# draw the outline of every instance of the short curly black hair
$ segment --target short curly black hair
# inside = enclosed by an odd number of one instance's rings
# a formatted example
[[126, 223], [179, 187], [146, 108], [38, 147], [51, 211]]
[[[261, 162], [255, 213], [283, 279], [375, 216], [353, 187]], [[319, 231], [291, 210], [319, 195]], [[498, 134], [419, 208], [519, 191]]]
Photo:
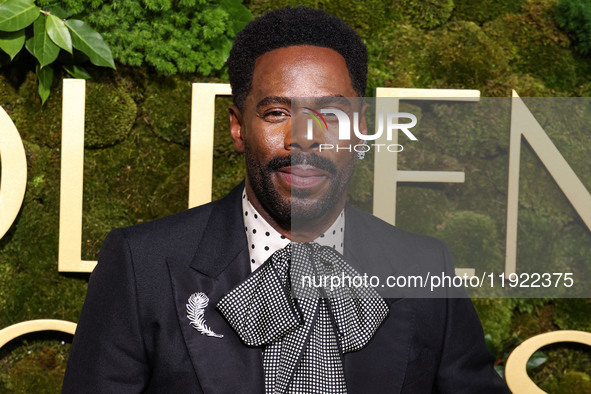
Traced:
[[296, 8], [288, 7], [272, 11], [252, 21], [237, 35], [227, 61], [229, 78], [232, 89], [234, 104], [242, 108], [246, 98], [251, 89], [255, 62], [258, 57], [272, 50], [289, 46], [308, 45], [330, 48], [336, 51], [344, 57], [354, 89], [359, 96], [364, 96], [367, 82], [367, 50], [357, 33], [338, 18], [329, 14], [324, 11], [301, 6]]

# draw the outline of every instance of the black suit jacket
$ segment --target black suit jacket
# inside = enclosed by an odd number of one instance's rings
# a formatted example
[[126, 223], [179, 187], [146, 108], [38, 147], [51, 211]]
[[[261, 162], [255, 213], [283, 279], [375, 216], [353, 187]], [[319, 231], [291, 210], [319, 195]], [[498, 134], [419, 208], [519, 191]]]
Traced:
[[[250, 274], [249, 254], [242, 216], [240, 197], [242, 184], [223, 199], [155, 221], [114, 231], [109, 234], [99, 255], [99, 262], [91, 276], [86, 299], [79, 321], [68, 363], [63, 389], [65, 393], [264, 393], [264, 377], [261, 348], [246, 347], [214, 306], [221, 298]], [[389, 299], [390, 314], [367, 346], [358, 352], [344, 354], [344, 365], [349, 393], [500, 393], [509, 391], [493, 369], [493, 360], [484, 343], [481, 325], [469, 299], [419, 299]], [[453, 265], [446, 244], [432, 238], [402, 231], [358, 210], [346, 207], [345, 258], [362, 272], [372, 255], [386, 261], [394, 268], [416, 266], [452, 271]], [[186, 310], [187, 299], [195, 292], [204, 292], [210, 299], [205, 315], [207, 325], [224, 338], [204, 336], [190, 326]]]

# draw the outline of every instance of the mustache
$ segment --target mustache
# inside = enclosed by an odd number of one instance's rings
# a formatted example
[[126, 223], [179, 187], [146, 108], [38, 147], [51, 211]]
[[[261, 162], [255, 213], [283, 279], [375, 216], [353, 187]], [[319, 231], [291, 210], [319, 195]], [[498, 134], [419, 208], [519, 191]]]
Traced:
[[299, 165], [309, 165], [325, 171], [334, 176], [337, 172], [336, 165], [330, 160], [313, 153], [308, 154], [296, 153], [283, 157], [275, 157], [271, 159], [267, 165], [267, 168], [272, 171], [280, 170], [280, 168]]

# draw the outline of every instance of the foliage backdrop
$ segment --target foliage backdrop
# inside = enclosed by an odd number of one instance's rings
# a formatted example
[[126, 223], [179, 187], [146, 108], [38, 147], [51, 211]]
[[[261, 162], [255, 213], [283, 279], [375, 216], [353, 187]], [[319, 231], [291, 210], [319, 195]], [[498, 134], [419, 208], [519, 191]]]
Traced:
[[[99, 0], [63, 0], [58, 3], [100, 31], [111, 48], [118, 67], [117, 72], [89, 67], [85, 140], [83, 259], [94, 259], [108, 230], [160, 217], [186, 208], [191, 82], [225, 82], [224, 51], [246, 17], [238, 2], [226, 2], [226, 11], [207, 1], [138, 0], [112, 3]], [[465, 88], [481, 90], [483, 96], [509, 96], [512, 88], [522, 96], [589, 96], [591, 92], [591, 63], [583, 47], [584, 37], [556, 20], [557, 10], [555, 0], [399, 0], [388, 2], [376, 0], [320, 1], [251, 0], [244, 3], [255, 16], [286, 4], [319, 7], [339, 16], [358, 31], [368, 46], [371, 61], [368, 94], [377, 86], [432, 88]], [[39, 317], [76, 321], [85, 295], [88, 275], [57, 274], [61, 106], [61, 75], [57, 75], [48, 101], [41, 107], [32, 59], [23, 54], [0, 69], [0, 103], [14, 121], [24, 141], [28, 163], [28, 185], [23, 207], [13, 227], [0, 241], [0, 327]], [[450, 244], [458, 266], [470, 266], [473, 261], [503, 258], [503, 251], [508, 135], [500, 136], [481, 130], [471, 135], [433, 136], [440, 149], [412, 149], [399, 157], [401, 169], [466, 170], [468, 182], [462, 185], [462, 193], [453, 185], [401, 185], [398, 198], [398, 226], [443, 238]], [[589, 264], [591, 257], [591, 235], [526, 143], [522, 150], [518, 259], [566, 260]], [[591, 304], [588, 299], [568, 300], [505, 300], [484, 299], [474, 301], [499, 362], [521, 340], [538, 333], [558, 329], [591, 330]], [[0, 350], [0, 392], [57, 392], [61, 384], [70, 338], [44, 333], [15, 340]], [[530, 373], [542, 388], [554, 392], [591, 392], [591, 363], [589, 349], [565, 345], [545, 349], [550, 361]], [[242, 158], [234, 154], [227, 131], [227, 99], [217, 100], [213, 198], [221, 197], [244, 176]], [[549, 135], [586, 186], [591, 191], [590, 133], [574, 132], [568, 135]], [[358, 170], [350, 194], [355, 204], [367, 208], [370, 202], [368, 176], [371, 160], [365, 160]], [[470, 238], [470, 247], [461, 240]]]

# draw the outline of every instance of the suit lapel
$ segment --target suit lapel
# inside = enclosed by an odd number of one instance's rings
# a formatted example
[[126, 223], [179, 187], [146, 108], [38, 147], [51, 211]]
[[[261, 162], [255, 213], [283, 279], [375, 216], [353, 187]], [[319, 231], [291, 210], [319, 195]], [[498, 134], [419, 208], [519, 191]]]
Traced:
[[[383, 323], [367, 346], [359, 351], [345, 354], [344, 358], [345, 374], [349, 393], [397, 393], [401, 391], [407, 366], [411, 342], [415, 326], [415, 299], [385, 299], [390, 307], [389, 315]], [[379, 274], [383, 278], [384, 269], [383, 263], [392, 260], [392, 256], [382, 256], [384, 248], [375, 241], [381, 237], [372, 231], [378, 231], [370, 219], [347, 206], [346, 210], [345, 233], [345, 260], [351, 264], [360, 274]]]
[[[262, 365], [262, 351], [258, 348], [249, 348], [242, 343], [231, 327], [217, 310], [215, 306], [222, 297], [250, 274], [249, 259], [246, 238], [244, 234], [240, 200], [243, 183], [223, 199], [215, 203], [195, 255], [189, 266], [184, 262], [167, 261], [173, 287], [177, 312], [182, 333], [203, 393], [264, 392], [264, 375]], [[204, 310], [205, 325], [223, 338], [204, 335], [191, 326], [187, 314], [187, 305], [189, 297], [196, 292], [203, 292], [209, 299], [209, 304]]]

